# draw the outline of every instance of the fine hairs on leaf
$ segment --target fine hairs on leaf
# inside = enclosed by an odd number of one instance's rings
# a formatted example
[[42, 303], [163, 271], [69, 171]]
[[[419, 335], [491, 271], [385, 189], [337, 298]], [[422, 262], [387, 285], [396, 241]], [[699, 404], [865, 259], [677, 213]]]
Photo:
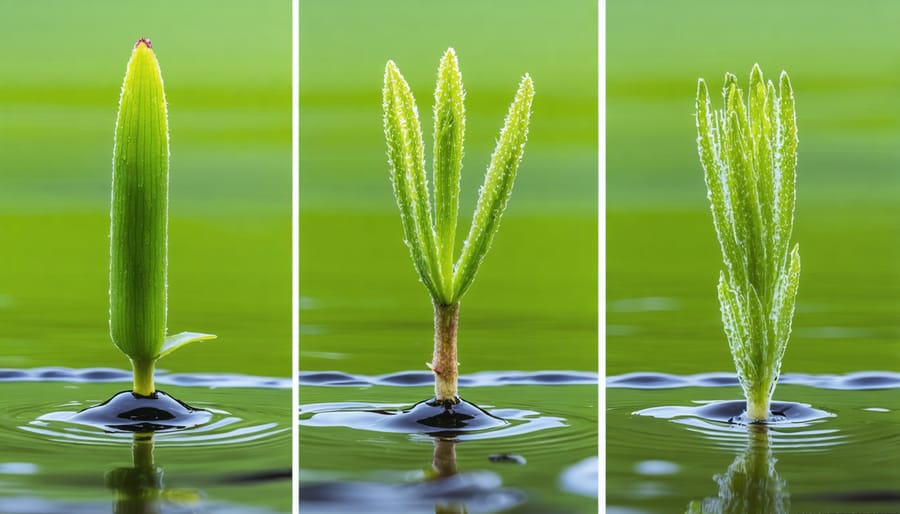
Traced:
[[435, 354], [430, 367], [436, 376], [436, 399], [443, 401], [457, 402], [456, 330], [460, 300], [471, 285], [498, 229], [502, 215], [510, 197], [527, 138], [534, 92], [532, 80], [527, 73], [522, 79], [507, 115], [480, 190], [472, 223], [458, 259], [454, 261], [465, 128], [464, 88], [455, 50], [447, 50], [440, 62], [434, 98], [434, 129], [433, 192], [429, 191], [424, 155], [424, 146], [416, 102], [409, 86], [392, 60], [386, 64], [383, 94], [384, 127], [390, 176], [400, 213], [403, 232], [416, 272], [432, 298], [435, 310]]
[[794, 219], [798, 137], [793, 92], [787, 73], [781, 73], [777, 90], [772, 81], [765, 82], [759, 65], [753, 65], [746, 102], [735, 75], [726, 73], [723, 91], [724, 108], [713, 110], [705, 80], [699, 79], [696, 102], [696, 121], [699, 158], [704, 171], [713, 220], [724, 264], [719, 278], [718, 295], [724, 328], [747, 402], [747, 417], [755, 421], [769, 418], [769, 406], [790, 335], [800, 271], [799, 245], [789, 251]]
[[153, 370], [158, 359], [192, 342], [213, 339], [213, 335], [187, 332], [166, 337], [167, 299], [167, 240], [169, 165], [169, 137], [165, 94], [159, 65], [149, 40], [141, 38], [135, 45], [128, 64], [121, 94], [115, 132], [112, 181], [110, 247], [110, 333], [113, 343], [131, 359], [134, 375], [134, 393], [148, 397], [155, 392]]

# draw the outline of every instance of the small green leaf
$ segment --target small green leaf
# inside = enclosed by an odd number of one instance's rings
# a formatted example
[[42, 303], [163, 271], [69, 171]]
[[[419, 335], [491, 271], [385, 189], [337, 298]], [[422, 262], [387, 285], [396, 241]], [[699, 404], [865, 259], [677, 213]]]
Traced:
[[216, 339], [216, 335], [192, 332], [181, 332], [181, 333], [166, 337], [160, 352], [156, 357], [157, 360], [162, 358], [171, 353], [191, 343]]
[[510, 107], [482, 186], [470, 230], [454, 273], [453, 302], [457, 301], [465, 294], [486, 254], [499, 227], [500, 220], [510, 197], [516, 174], [523, 155], [529, 127], [534, 90], [531, 78], [526, 73], [520, 84], [514, 100]]

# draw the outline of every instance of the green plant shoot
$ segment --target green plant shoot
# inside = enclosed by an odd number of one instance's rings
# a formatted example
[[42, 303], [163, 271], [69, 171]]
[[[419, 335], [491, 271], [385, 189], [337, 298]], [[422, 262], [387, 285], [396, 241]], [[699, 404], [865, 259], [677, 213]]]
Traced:
[[454, 261], [465, 126], [464, 90], [456, 54], [452, 48], [446, 51], [439, 65], [434, 108], [433, 204], [426, 176], [423, 139], [415, 100], [409, 86], [392, 60], [386, 64], [383, 94], [384, 125], [391, 182], [400, 213], [405, 242], [409, 248], [415, 269], [434, 302], [435, 338], [433, 360], [429, 365], [435, 376], [435, 400], [453, 404], [458, 402], [457, 330], [460, 299], [470, 287], [498, 229], [501, 217], [510, 197], [526, 142], [534, 92], [532, 80], [527, 74], [523, 77], [510, 107], [481, 187], [472, 223], [459, 257]]
[[706, 83], [699, 79], [696, 103], [699, 157], [703, 167], [714, 223], [725, 267], [720, 272], [718, 294], [725, 331], [735, 363], [739, 380], [747, 400], [747, 417], [752, 421], [766, 420], [770, 415], [769, 407], [790, 335], [800, 272], [799, 245], [789, 250], [794, 218], [797, 153], [798, 142], [794, 95], [787, 73], [781, 72], [778, 90], [771, 81], [765, 82], [759, 66], [755, 65], [751, 72], [747, 103], [734, 74], [725, 74], [724, 108], [712, 111]]
[[148, 397], [155, 392], [153, 372], [158, 359], [189, 343], [216, 338], [212, 335], [186, 332], [166, 337], [167, 300], [167, 227], [169, 164], [169, 139], [165, 93], [159, 65], [149, 40], [142, 38], [136, 44], [128, 64], [121, 94], [115, 133], [112, 184], [110, 248], [110, 332], [113, 343], [131, 359], [134, 375], [133, 393]]

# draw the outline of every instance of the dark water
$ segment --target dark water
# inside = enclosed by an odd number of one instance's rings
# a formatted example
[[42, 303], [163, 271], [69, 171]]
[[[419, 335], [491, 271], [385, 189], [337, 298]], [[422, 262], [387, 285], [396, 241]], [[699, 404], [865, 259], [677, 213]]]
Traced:
[[[269, 513], [290, 511], [290, 380], [224, 374], [219, 386], [214, 375], [160, 375], [158, 383], [165, 392], [205, 413], [195, 426], [179, 430], [170, 429], [150, 434], [96, 425], [95, 420], [78, 420], [79, 411], [103, 403], [130, 384], [121, 382], [124, 370], [46, 368], [26, 370], [0, 370], [2, 407], [0, 418], [0, 512], [20, 513], [81, 512], [156, 512]], [[188, 387], [174, 382], [195, 384]]]
[[302, 513], [387, 512], [535, 512], [588, 513], [597, 511], [597, 374], [577, 372], [483, 373], [461, 377], [461, 396], [490, 415], [488, 422], [449, 430], [400, 422], [416, 403], [434, 392], [432, 384], [420, 385], [429, 373], [407, 372], [380, 376], [349, 376], [342, 373], [305, 373], [301, 375], [300, 440], [300, 494]]
[[724, 384], [727, 373], [686, 376], [641, 373], [610, 377], [607, 384], [607, 512], [895, 512], [900, 510], [900, 459], [898, 372], [872, 372], [837, 375], [784, 375], [776, 391], [772, 409], [787, 406], [808, 408], [806, 417], [790, 417], [764, 426], [733, 423], [719, 415], [743, 402], [737, 381]]

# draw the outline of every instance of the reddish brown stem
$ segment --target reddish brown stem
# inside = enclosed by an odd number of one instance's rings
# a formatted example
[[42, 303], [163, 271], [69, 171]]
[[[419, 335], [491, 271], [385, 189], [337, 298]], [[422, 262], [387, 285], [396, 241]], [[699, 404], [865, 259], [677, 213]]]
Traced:
[[434, 350], [432, 362], [430, 366], [435, 376], [435, 400], [455, 404], [459, 402], [458, 389], [457, 331], [458, 327], [459, 303], [444, 305], [434, 302]]
[[433, 468], [439, 478], [444, 478], [452, 476], [458, 473], [455, 448], [457, 440], [455, 439], [436, 437], [434, 439]]

